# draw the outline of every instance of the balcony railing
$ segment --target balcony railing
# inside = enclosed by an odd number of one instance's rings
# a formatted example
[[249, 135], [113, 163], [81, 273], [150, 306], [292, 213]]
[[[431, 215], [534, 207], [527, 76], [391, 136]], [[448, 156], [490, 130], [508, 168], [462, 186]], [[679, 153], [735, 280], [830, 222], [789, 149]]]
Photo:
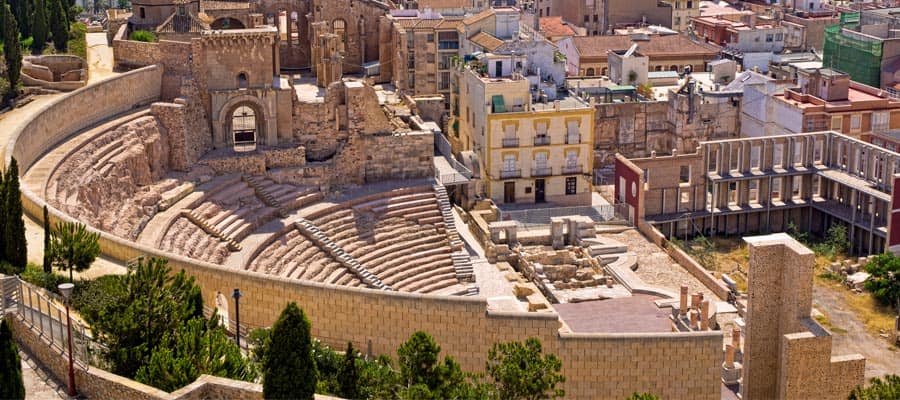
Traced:
[[563, 174], [572, 174], [581, 173], [582, 171], [581, 165], [566, 165], [562, 167]]
[[532, 169], [532, 171], [531, 176], [535, 177], [539, 177], [548, 176], [552, 175], [552, 168], [550, 167], [536, 167]]
[[518, 147], [519, 145], [519, 139], [517, 138], [503, 138], [502, 141], [502, 147]]
[[535, 146], [548, 145], [550, 144], [550, 137], [547, 135], [538, 135], [534, 137], [534, 144]]
[[502, 170], [500, 171], [500, 175], [501, 179], [513, 178], [517, 178], [521, 177], [521, 170], [519, 169], [516, 169], [512, 170]]
[[581, 142], [581, 135], [579, 134], [567, 134], [566, 137], [566, 144], [580, 144]]

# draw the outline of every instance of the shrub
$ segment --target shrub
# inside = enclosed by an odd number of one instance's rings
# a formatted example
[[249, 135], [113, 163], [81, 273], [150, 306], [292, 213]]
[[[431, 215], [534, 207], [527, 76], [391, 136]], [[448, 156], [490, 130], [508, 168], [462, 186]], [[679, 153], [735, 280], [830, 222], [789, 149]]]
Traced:
[[310, 334], [310, 323], [305, 314], [295, 303], [291, 302], [284, 309], [272, 328], [266, 353], [263, 362], [263, 397], [267, 399], [312, 399], [317, 385], [317, 372]]
[[156, 38], [155, 34], [149, 31], [139, 30], [131, 33], [129, 38], [133, 41], [148, 42], [155, 42]]
[[895, 306], [900, 305], [900, 258], [888, 253], [877, 255], [873, 260], [871, 260], [867, 263], [866, 268], [867, 272], [871, 274], [870, 279], [865, 282], [865, 288], [872, 293], [875, 299], [883, 305]]
[[21, 367], [21, 363], [17, 347], [7, 321], [0, 319], [0, 398], [5, 399], [25, 399], [25, 391]]

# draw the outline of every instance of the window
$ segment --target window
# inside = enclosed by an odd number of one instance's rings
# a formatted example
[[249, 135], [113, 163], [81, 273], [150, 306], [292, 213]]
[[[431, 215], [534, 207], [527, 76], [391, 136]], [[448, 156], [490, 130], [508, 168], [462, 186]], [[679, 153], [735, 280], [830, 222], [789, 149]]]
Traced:
[[801, 197], [801, 191], [802, 177], [800, 176], [793, 176], [792, 179], [792, 199], [800, 199]]
[[680, 167], [679, 182], [682, 183], [690, 183], [690, 176], [691, 166], [689, 165], [682, 165]]
[[728, 184], [728, 205], [730, 206], [737, 205], [737, 186], [736, 182], [731, 182], [729, 183]]
[[246, 89], [248, 86], [248, 79], [246, 74], [242, 72], [238, 75], [237, 79], [238, 83], [238, 88], [242, 89]]
[[771, 197], [772, 201], [781, 201], [781, 194], [782, 178], [774, 178], [772, 180]]
[[681, 22], [681, 18], [679, 17], [674, 17], [674, 19], [673, 26], [676, 27], [680, 26]]
[[884, 131], [889, 129], [890, 112], [886, 111], [881, 112], [874, 112], [872, 115], [872, 131]]
[[839, 133], [842, 129], [842, 117], [840, 116], [833, 116], [831, 119], [831, 130], [838, 131]]
[[504, 156], [503, 163], [503, 171], [514, 171], [516, 170], [517, 162], [516, 156], [511, 154], [508, 154]]
[[565, 194], [568, 195], [573, 195], [577, 194], [577, 178], [575, 177], [568, 177], [566, 178], [565, 189]]
[[766, 34], [766, 42], [773, 42], [773, 34]]
[[758, 185], [759, 185], [758, 181], [754, 179], [748, 182], [749, 196], [749, 203], [754, 204], [759, 204], [759, 194]]
[[584, 17], [584, 21], [585, 23], [590, 22], [590, 17], [589, 15], [585, 15]]
[[539, 152], [535, 154], [535, 167], [539, 169], [548, 167], [547, 166], [548, 160], [548, 153], [544, 152]]
[[595, 74], [595, 72], [594, 68], [588, 68], [586, 71], [586, 76], [594, 76]]
[[776, 33], [775, 36], [775, 41], [778, 42], [783, 41], [783, 33]]
[[140, 7], [139, 12], [141, 20], [146, 18], [145, 8], [144, 7]]
[[426, 62], [430, 64], [433, 64], [435, 61], [435, 54], [431, 53], [427, 53], [426, 56]]
[[861, 127], [861, 116], [860, 114], [856, 114], [851, 116], [850, 129], [853, 130], [859, 130]]
[[693, 8], [693, 2], [692, 0], [688, 0], [687, 3], [687, 4], [686, 8], [690, 9]]
[[593, 16], [593, 22], [597, 23], [598, 21], [598, 15], [596, 14], [594, 15]]
[[426, 37], [427, 44], [428, 43], [433, 43], [435, 38], [434, 34], [428, 34]]

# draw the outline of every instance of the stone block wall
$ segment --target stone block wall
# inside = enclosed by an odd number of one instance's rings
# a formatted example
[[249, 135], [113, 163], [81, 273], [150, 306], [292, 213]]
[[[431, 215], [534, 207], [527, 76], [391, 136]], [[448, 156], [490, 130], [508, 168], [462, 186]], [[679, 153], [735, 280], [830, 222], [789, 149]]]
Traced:
[[265, 157], [265, 164], [267, 168], [301, 167], [306, 164], [305, 152], [305, 148], [301, 146], [295, 146], [297, 147], [281, 148], [265, 148], [261, 150]]
[[209, 167], [214, 170], [217, 174], [243, 173], [248, 174], [264, 174], [266, 170], [266, 155], [261, 152], [254, 151], [245, 153], [230, 153], [227, 155], [215, 155], [202, 159], [200, 163]]
[[164, 40], [157, 42], [143, 42], [120, 39], [114, 39], [112, 45], [115, 56], [115, 69], [132, 69], [160, 63], [165, 68], [162, 80], [161, 96], [163, 100], [170, 101], [179, 95], [182, 79], [190, 76], [190, 64], [191, 44], [187, 42]]
[[168, 131], [170, 147], [170, 168], [181, 171], [187, 171], [202, 155], [211, 150], [212, 146], [212, 140], [207, 116], [200, 97], [198, 88], [192, 80], [185, 80], [180, 90], [181, 96], [171, 103], [154, 103], [151, 108], [152, 113], [161, 121]]
[[434, 176], [433, 154], [434, 150], [434, 135], [430, 132], [412, 132], [407, 134], [389, 135], [365, 136], [366, 159], [365, 164], [365, 181], [370, 182], [394, 179], [410, 179]]

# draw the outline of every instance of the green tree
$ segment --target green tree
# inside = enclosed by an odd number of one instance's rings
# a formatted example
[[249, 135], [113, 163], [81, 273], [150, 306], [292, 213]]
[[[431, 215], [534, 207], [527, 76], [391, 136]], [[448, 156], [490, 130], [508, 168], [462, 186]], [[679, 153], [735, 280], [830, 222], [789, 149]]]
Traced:
[[271, 328], [257, 328], [250, 332], [248, 339], [248, 343], [250, 348], [250, 356], [252, 361], [258, 364], [262, 364], [268, 347], [271, 332]]
[[629, 396], [626, 400], [659, 400], [659, 397], [649, 393], [640, 393], [634, 392], [633, 394]]
[[345, 352], [344, 359], [338, 379], [339, 385], [339, 395], [344, 398], [351, 399], [355, 399], [359, 398], [359, 368], [357, 364], [358, 358], [357, 352], [353, 347], [352, 342], [348, 342], [347, 348]]
[[170, 270], [165, 259], [153, 258], [146, 259], [140, 258], [137, 263], [121, 280], [121, 301], [107, 304], [97, 314], [101, 316], [92, 327], [99, 340], [106, 348], [104, 355], [114, 373], [128, 377], [134, 377], [141, 366], [147, 365], [153, 352], [159, 345], [165, 335], [174, 331], [189, 320], [202, 317], [202, 298], [199, 286], [182, 271], [173, 276], [169, 274]]
[[52, 260], [50, 256], [51, 237], [51, 233], [48, 208], [45, 204], [43, 207], [43, 219], [44, 241], [43, 266], [44, 273], [52, 273]]
[[[35, 0], [34, 6], [34, 10], [32, 14], [32, 36], [33, 40], [31, 44], [31, 48], [32, 54], [41, 54], [46, 47], [50, 34], [50, 19], [48, 13], [48, 6], [45, 0]], [[49, 0], [52, 2], [55, 0]]]
[[441, 348], [429, 334], [420, 330], [413, 334], [410, 339], [399, 347], [397, 351], [400, 370], [399, 382], [401, 383], [396, 397], [414, 399], [466, 398], [475, 397], [480, 388], [469, 381], [471, 377], [464, 374], [459, 365], [452, 357], [445, 357], [441, 362], [439, 355]]
[[565, 396], [565, 391], [556, 385], [565, 382], [565, 377], [560, 373], [561, 367], [561, 361], [553, 354], [542, 355], [542, 347], [540, 341], [535, 338], [528, 338], [524, 344], [520, 342], [496, 343], [489, 352], [486, 367], [487, 374], [493, 379], [499, 398], [504, 400], [521, 399], [541, 399], [556, 398]]
[[18, 353], [18, 349], [13, 337], [7, 321], [0, 319], [0, 399], [24, 399], [26, 394], [23, 381], [20, 358]]
[[20, 0], [21, 4], [21, 12], [23, 17], [21, 19], [17, 19], [17, 22], [22, 39], [23, 38], [31, 37], [32, 33], [31, 29], [32, 23], [32, 16], [34, 8], [33, 0]]
[[20, 272], [24, 271], [27, 264], [27, 245], [25, 235], [24, 221], [22, 217], [22, 209], [21, 196], [18, 177], [18, 167], [16, 159], [13, 158], [7, 171], [4, 177], [4, 213], [6, 214], [4, 228], [4, 256], [6, 261], [15, 267]]
[[309, 399], [313, 398], [317, 382], [317, 372], [316, 365], [312, 352], [312, 346], [310, 334], [310, 323], [305, 314], [295, 303], [291, 301], [284, 309], [272, 328], [268, 345], [263, 361], [263, 397], [267, 399], [286, 399], [290, 398]]
[[67, 49], [67, 45], [69, 38], [69, 23], [66, 0], [49, 0], [50, 14], [50, 26], [52, 34], [52, 41], [57, 52], [65, 52]]
[[99, 240], [99, 233], [87, 231], [85, 225], [75, 222], [66, 222], [62, 221], [57, 224], [56, 230], [51, 233], [50, 255], [51, 263], [61, 270], [68, 270], [70, 274], [70, 281], [73, 280], [73, 271], [83, 271], [88, 269], [100, 253]]
[[12, 97], [16, 95], [19, 82], [22, 63], [21, 50], [19, 44], [19, 33], [18, 26], [11, 10], [4, 0], [0, 0], [0, 26], [0, 36], [2, 36], [4, 47], [4, 57], [6, 68], [6, 77], [9, 86], [6, 90], [6, 95]]
[[242, 356], [239, 348], [230, 338], [224, 329], [209, 322], [218, 317], [214, 314], [209, 321], [199, 318], [193, 318], [174, 332], [164, 334], [159, 346], [151, 354], [149, 363], [139, 368], [136, 374], [136, 380], [163, 390], [171, 392], [189, 384], [203, 374], [241, 380], [252, 380], [256, 378], [256, 373], [249, 361]]
[[877, 400], [900, 399], [900, 376], [891, 374], [884, 376], [883, 380], [879, 378], [871, 378], [869, 387], [857, 387], [848, 397], [849, 400]]
[[846, 253], [850, 247], [850, 243], [846, 226], [839, 224], [832, 224], [826, 232], [825, 244], [830, 252], [830, 256]]
[[868, 262], [865, 268], [871, 276], [865, 283], [865, 288], [872, 293], [876, 300], [883, 305], [894, 306], [900, 305], [900, 258], [889, 253], [885, 253], [877, 256]]

